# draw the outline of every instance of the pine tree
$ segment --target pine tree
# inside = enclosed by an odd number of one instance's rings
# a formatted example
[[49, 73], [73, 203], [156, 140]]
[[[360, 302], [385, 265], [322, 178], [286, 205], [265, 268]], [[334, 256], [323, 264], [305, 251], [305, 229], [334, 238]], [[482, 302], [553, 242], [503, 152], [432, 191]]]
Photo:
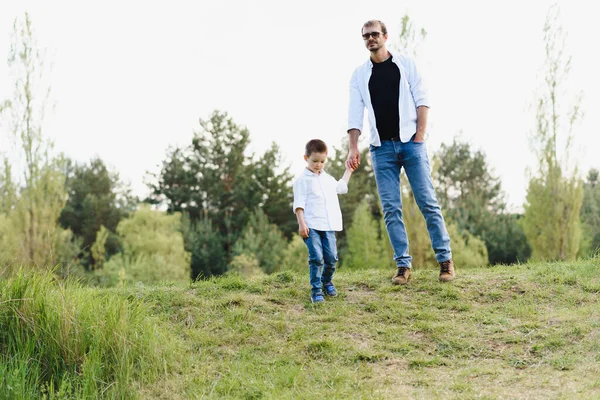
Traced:
[[266, 215], [261, 208], [256, 208], [251, 216], [245, 229], [241, 237], [236, 243], [234, 247], [233, 254], [236, 256], [243, 254], [252, 256], [258, 260], [261, 269], [268, 274], [278, 271], [280, 269], [287, 243], [282, 233], [276, 225], [270, 223]]
[[364, 201], [359, 204], [355, 211], [352, 224], [348, 230], [347, 235], [347, 252], [345, 256], [341, 261], [340, 267], [350, 269], [357, 269], [380, 268], [390, 264], [385, 259], [385, 253], [380, 235], [380, 230], [377, 221], [372, 216], [369, 209], [368, 201]]

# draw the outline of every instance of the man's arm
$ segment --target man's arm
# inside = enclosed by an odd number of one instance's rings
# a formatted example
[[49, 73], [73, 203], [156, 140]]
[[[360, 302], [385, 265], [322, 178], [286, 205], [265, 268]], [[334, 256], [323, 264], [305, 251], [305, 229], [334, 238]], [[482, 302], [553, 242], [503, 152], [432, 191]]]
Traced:
[[301, 237], [306, 238], [308, 238], [309, 234], [309, 229], [305, 221], [304, 216], [304, 209], [298, 207], [295, 211], [299, 227], [298, 231]]
[[350, 81], [349, 94], [348, 125], [348, 132], [350, 144], [349, 149], [349, 154], [346, 163], [347, 168], [354, 170], [360, 165], [360, 153], [358, 149], [358, 141], [362, 128], [365, 104], [364, 103], [359, 88], [359, 72], [358, 68], [353, 74]]
[[348, 157], [346, 161], [346, 168], [351, 170], [355, 170], [360, 164], [360, 152], [358, 148], [358, 141], [360, 134], [360, 130], [356, 129], [351, 129], [348, 131], [349, 143], [349, 153]]
[[425, 139], [425, 134], [426, 130], [429, 107], [425, 106], [417, 107], [417, 129], [415, 137], [413, 142], [423, 142]]

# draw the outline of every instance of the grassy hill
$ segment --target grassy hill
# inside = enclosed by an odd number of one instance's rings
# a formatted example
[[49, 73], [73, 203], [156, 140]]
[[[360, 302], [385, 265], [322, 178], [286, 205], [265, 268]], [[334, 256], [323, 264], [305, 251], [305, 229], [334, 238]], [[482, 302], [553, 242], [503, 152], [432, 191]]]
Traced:
[[459, 399], [480, 398], [493, 399], [600, 398], [600, 262], [598, 258], [576, 263], [529, 264], [457, 271], [457, 279], [448, 285], [437, 282], [437, 271], [416, 270], [407, 286], [397, 288], [389, 283], [393, 271], [370, 270], [357, 272], [340, 271], [336, 277], [340, 296], [317, 306], [309, 302], [307, 277], [284, 273], [248, 280], [233, 275], [186, 285], [138, 286], [106, 290], [81, 287], [74, 283], [61, 284], [44, 275], [24, 274], [0, 283], [0, 335], [3, 360], [0, 369], [0, 398], [36, 398], [44, 391], [51, 398], [131, 398], [190, 399], [199, 398], [282, 399], [347, 398], [356, 399], [387, 398]]

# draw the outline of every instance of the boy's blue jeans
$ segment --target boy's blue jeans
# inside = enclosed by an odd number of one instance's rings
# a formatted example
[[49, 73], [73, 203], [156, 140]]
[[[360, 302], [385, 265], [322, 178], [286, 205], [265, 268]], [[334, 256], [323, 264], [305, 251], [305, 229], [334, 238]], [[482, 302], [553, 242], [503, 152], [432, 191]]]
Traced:
[[382, 142], [380, 147], [370, 145], [370, 151], [374, 173], [383, 210], [387, 230], [394, 253], [394, 259], [398, 267], [410, 267], [412, 258], [409, 254], [409, 245], [406, 231], [402, 216], [402, 202], [400, 188], [400, 172], [403, 167], [412, 189], [417, 204], [425, 219], [434, 252], [438, 262], [446, 261], [452, 258], [450, 240], [438, 202], [436, 198], [431, 176], [429, 160], [424, 142], [413, 142], [414, 137], [407, 143], [388, 140]]
[[338, 260], [335, 231], [320, 231], [309, 228], [309, 237], [304, 239], [308, 249], [309, 272], [311, 288], [313, 293], [321, 292], [324, 285], [331, 283], [336, 268], [336, 264]]

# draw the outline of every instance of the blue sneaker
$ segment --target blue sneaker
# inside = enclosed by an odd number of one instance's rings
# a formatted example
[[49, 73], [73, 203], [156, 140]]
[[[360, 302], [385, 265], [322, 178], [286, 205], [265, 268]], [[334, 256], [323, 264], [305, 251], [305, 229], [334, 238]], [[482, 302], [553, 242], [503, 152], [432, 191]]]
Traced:
[[315, 292], [311, 294], [311, 299], [312, 303], [323, 303], [324, 301], [324, 297], [323, 292], [319, 291], [320, 292]]
[[324, 285], [325, 293], [328, 296], [332, 297], [336, 297], [338, 294], [333, 284], [331, 282], [330, 284]]

